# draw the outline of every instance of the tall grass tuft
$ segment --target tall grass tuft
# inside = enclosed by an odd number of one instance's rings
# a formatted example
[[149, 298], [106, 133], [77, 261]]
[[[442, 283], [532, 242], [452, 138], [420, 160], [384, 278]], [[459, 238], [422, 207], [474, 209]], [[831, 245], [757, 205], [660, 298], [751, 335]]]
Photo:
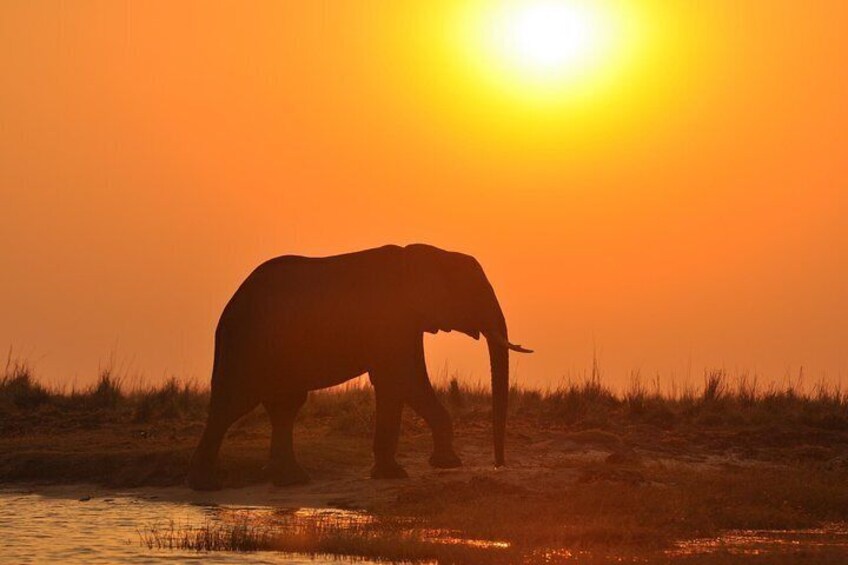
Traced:
[[134, 421], [141, 423], [147, 423], [154, 419], [174, 419], [182, 417], [195, 417], [201, 415], [205, 410], [208, 400], [206, 392], [199, 389], [196, 385], [188, 383], [181, 383], [173, 377], [163, 384], [144, 390], [137, 390], [131, 395], [134, 402]]
[[463, 394], [462, 388], [457, 378], [453, 377], [450, 381], [448, 387], [448, 397], [450, 406], [455, 409], [462, 409], [465, 405], [465, 400]]
[[728, 391], [725, 372], [718, 370], [708, 372], [705, 376], [705, 380], [704, 389], [702, 395], [702, 402], [705, 404], [715, 404], [721, 402], [727, 395]]
[[99, 409], [113, 409], [119, 405], [124, 399], [124, 395], [122, 391], [122, 378], [114, 376], [112, 369], [108, 368], [101, 371], [99, 379], [97, 383], [83, 395], [87, 398], [91, 407]]
[[0, 378], [0, 406], [13, 407], [18, 409], [31, 410], [49, 402], [51, 398], [50, 391], [34, 379], [30, 367], [24, 362], [12, 358], [10, 354], [7, 360], [3, 374]]

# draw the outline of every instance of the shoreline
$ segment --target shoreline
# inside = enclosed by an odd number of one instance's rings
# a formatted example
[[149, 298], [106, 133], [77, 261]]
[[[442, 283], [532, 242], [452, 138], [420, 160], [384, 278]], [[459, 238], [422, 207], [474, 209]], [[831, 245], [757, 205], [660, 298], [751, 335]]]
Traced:
[[130, 496], [181, 504], [217, 504], [243, 507], [363, 510], [387, 524], [408, 517], [436, 530], [461, 532], [470, 539], [507, 541], [521, 553], [543, 547], [572, 547], [617, 553], [667, 550], [680, 540], [719, 536], [728, 531], [794, 530], [848, 521], [848, 403], [842, 395], [807, 398], [785, 391], [756, 395], [712, 381], [698, 397], [667, 398], [646, 393], [617, 398], [595, 381], [547, 394], [513, 389], [506, 444], [507, 467], [493, 468], [490, 397], [485, 391], [457, 386], [438, 393], [454, 419], [455, 447], [465, 466], [448, 470], [431, 469], [427, 462], [433, 442], [428, 427], [408, 410], [404, 415], [397, 461], [409, 471], [409, 480], [370, 480], [374, 398], [368, 389], [337, 390], [311, 396], [295, 425], [295, 448], [299, 462], [312, 478], [310, 484], [275, 488], [263, 478], [270, 442], [270, 422], [261, 410], [247, 416], [230, 428], [220, 456], [224, 490], [198, 493], [183, 486], [184, 473], [203, 426], [206, 398], [189, 390], [170, 389], [136, 397], [101, 391], [78, 397], [42, 396], [37, 406], [7, 408], [0, 423], [0, 488], [67, 498]]

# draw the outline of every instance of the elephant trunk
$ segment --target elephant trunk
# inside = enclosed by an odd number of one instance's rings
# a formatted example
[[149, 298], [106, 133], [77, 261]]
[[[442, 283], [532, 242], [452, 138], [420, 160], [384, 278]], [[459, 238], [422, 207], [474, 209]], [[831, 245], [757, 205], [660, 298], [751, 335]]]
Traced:
[[492, 390], [493, 438], [494, 443], [495, 465], [500, 466], [504, 465], [504, 446], [509, 390], [509, 349], [493, 339], [487, 339], [491, 368]]
[[482, 334], [486, 337], [489, 352], [491, 369], [492, 392], [493, 437], [495, 460], [495, 466], [501, 466], [505, 464], [504, 449], [510, 382], [509, 384], [509, 352], [532, 353], [530, 349], [509, 342], [506, 322], [501, 308], [491, 286], [489, 298], [484, 309], [484, 321]]

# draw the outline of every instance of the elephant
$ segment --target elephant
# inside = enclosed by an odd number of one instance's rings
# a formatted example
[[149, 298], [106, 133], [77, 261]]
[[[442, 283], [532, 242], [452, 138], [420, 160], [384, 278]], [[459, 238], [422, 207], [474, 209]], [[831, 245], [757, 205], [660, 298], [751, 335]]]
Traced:
[[509, 351], [532, 352], [508, 341], [507, 325], [496, 295], [480, 264], [472, 256], [423, 244], [392, 245], [322, 258], [287, 255], [264, 262], [247, 277], [225, 307], [217, 325], [208, 420], [188, 469], [187, 484], [197, 490], [221, 488], [214, 466], [227, 428], [261, 403], [272, 421], [269, 476], [277, 487], [307, 482], [308, 476], [295, 459], [292, 436], [294, 420], [309, 391], [330, 387], [368, 373], [376, 399], [373, 478], [402, 478], [408, 475], [395, 459], [403, 407], [407, 405], [421, 416], [432, 432], [433, 450], [429, 463], [437, 469], [462, 466], [454, 449], [451, 417], [436, 397], [425, 366], [423, 334], [457, 330], [479, 341], [481, 334], [486, 338], [491, 368], [494, 454], [496, 467], [503, 465], [509, 385]]

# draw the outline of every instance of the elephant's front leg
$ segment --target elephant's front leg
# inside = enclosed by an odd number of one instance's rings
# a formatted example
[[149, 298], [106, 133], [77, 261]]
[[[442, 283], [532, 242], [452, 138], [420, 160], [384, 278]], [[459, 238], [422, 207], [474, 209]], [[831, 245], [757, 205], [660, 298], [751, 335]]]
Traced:
[[438, 468], [453, 468], [461, 466], [462, 462], [455, 452], [453, 446], [453, 427], [450, 415], [438, 399], [429, 379], [424, 356], [423, 342], [416, 351], [415, 364], [415, 370], [406, 388], [405, 400], [407, 404], [421, 416], [432, 430], [434, 449], [429, 461], [432, 466]]
[[417, 383], [408, 398], [408, 403], [425, 421], [432, 430], [434, 449], [429, 461], [432, 466], [438, 468], [452, 468], [459, 467], [463, 464], [453, 448], [453, 429], [450, 416], [445, 408], [439, 401], [430, 383], [427, 381], [423, 383]]
[[400, 429], [403, 404], [402, 395], [395, 383], [386, 383], [372, 377], [374, 383], [376, 399], [376, 426], [373, 446], [375, 462], [371, 472], [371, 477], [377, 479], [405, 478], [409, 475], [395, 460]]

